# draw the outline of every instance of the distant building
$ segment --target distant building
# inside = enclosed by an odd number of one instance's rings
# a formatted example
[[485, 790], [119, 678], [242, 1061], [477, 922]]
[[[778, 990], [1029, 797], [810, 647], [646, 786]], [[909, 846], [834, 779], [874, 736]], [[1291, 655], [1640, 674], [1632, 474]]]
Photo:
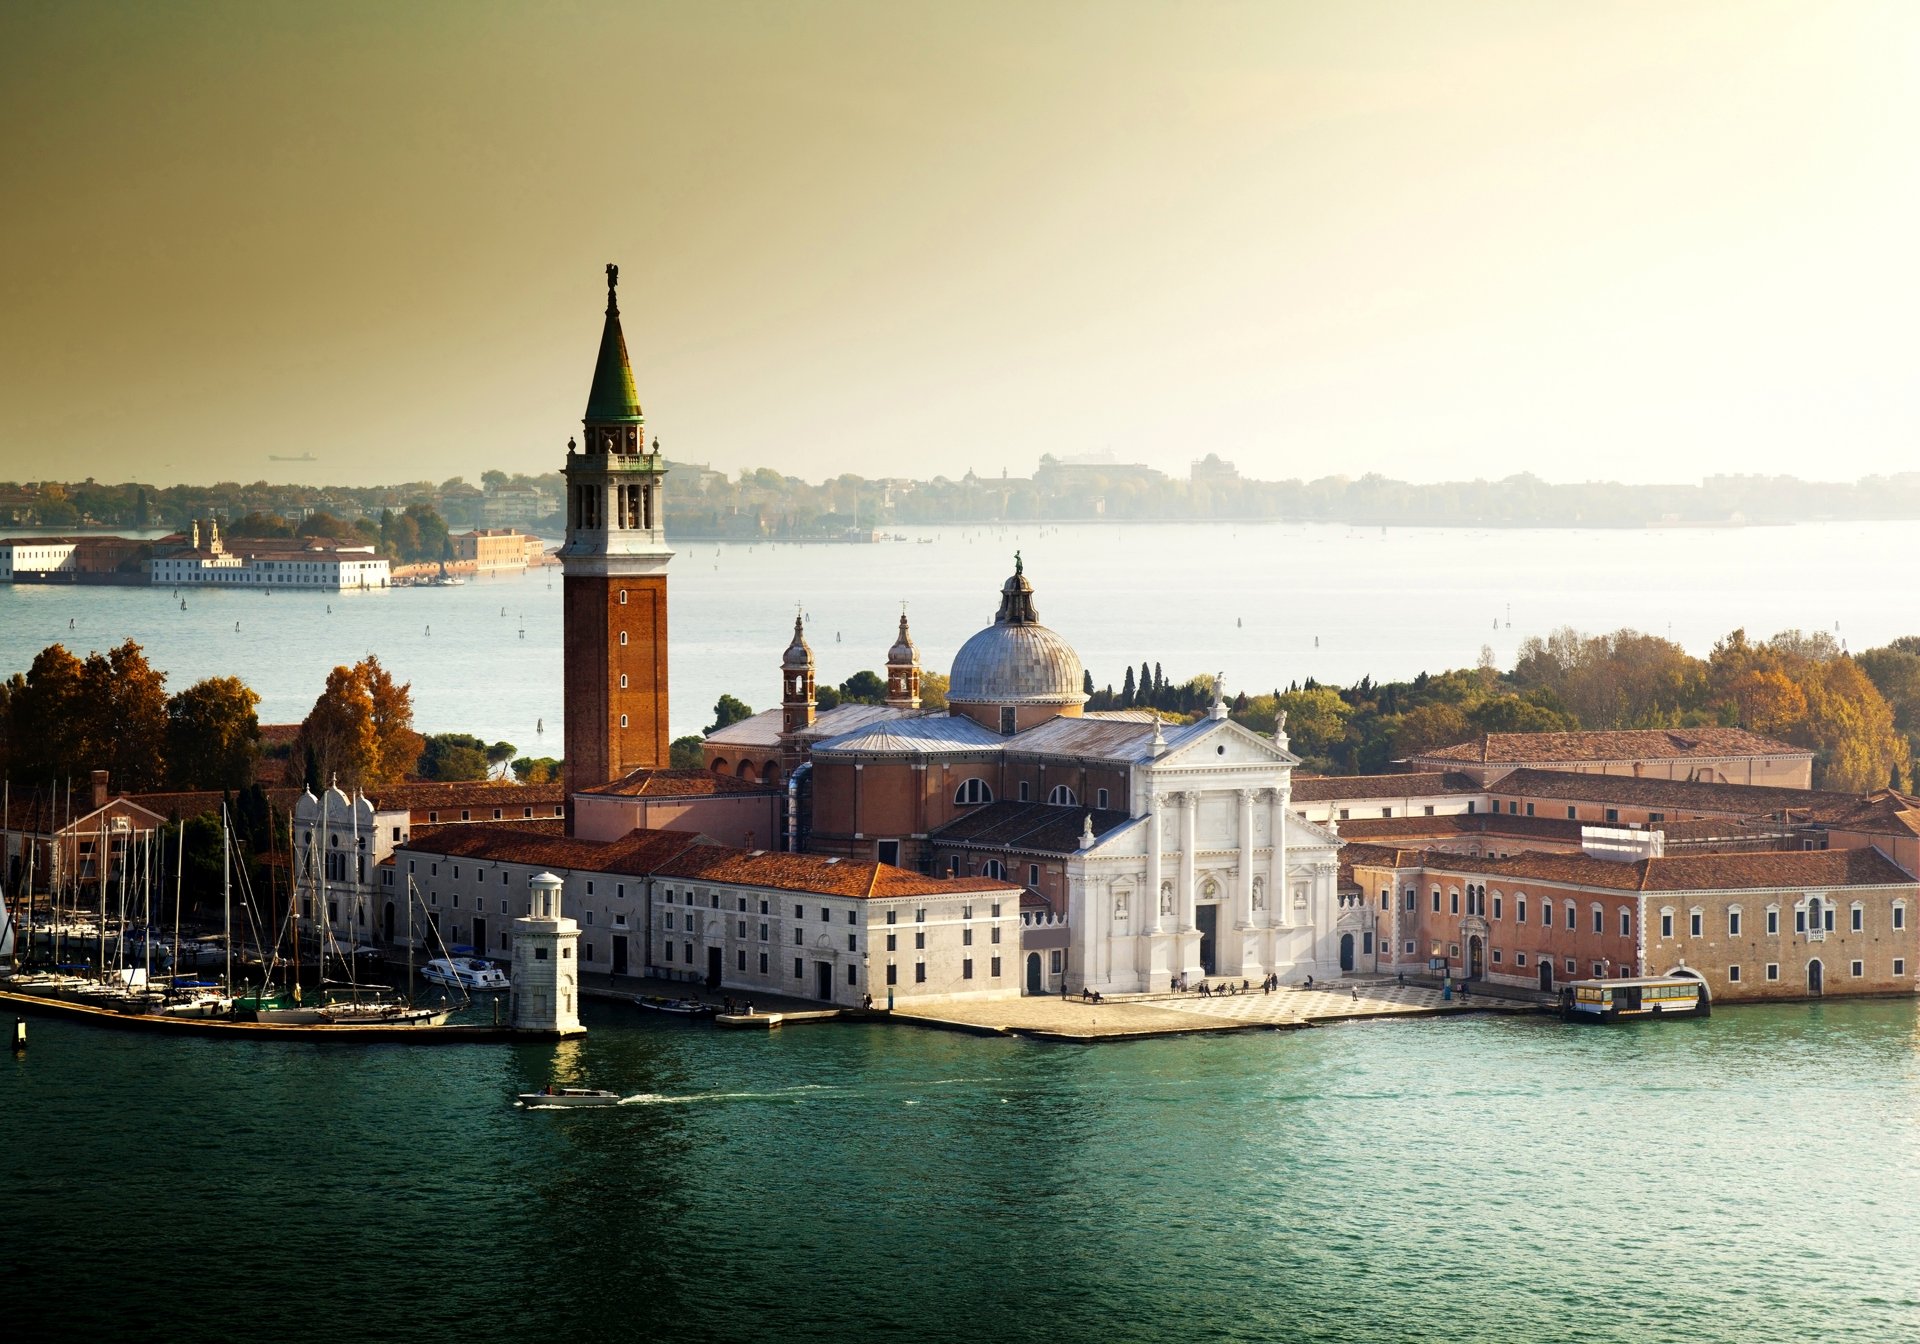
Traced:
[[1193, 483], [1230, 484], [1238, 481], [1240, 476], [1234, 463], [1222, 460], [1217, 454], [1209, 453], [1204, 458], [1190, 463], [1190, 479]]
[[318, 589], [332, 591], [383, 589], [390, 585], [389, 562], [369, 544], [345, 544], [325, 538], [246, 538], [230, 549], [222, 540], [217, 521], [194, 523], [183, 544], [160, 545], [147, 565], [151, 583], [161, 586], [215, 585]]
[[531, 555], [537, 555], [540, 544], [537, 539], [511, 528], [488, 528], [453, 534], [450, 539], [455, 561], [473, 564], [478, 574], [520, 572], [527, 568]]

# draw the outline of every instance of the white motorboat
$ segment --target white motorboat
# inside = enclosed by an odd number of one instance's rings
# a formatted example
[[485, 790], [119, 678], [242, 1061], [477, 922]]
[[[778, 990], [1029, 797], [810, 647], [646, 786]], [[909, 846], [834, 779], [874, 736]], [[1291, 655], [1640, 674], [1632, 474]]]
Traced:
[[566, 1088], [555, 1088], [550, 1086], [538, 1092], [519, 1094], [517, 1100], [521, 1105], [529, 1107], [597, 1107], [618, 1105], [622, 1099], [619, 1093], [600, 1089]]
[[433, 959], [420, 971], [421, 978], [433, 983], [463, 988], [470, 992], [507, 992], [511, 986], [507, 973], [487, 960], [477, 957], [453, 956]]
[[686, 1017], [713, 1016], [719, 1011], [717, 1007], [690, 998], [670, 999], [659, 996], [634, 996], [633, 1003], [642, 1010]]

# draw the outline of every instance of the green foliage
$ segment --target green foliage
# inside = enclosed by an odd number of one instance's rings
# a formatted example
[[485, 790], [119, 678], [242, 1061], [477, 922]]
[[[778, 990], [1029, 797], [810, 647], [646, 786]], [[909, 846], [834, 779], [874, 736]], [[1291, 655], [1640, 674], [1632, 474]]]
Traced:
[[704, 755], [702, 749], [702, 737], [695, 735], [674, 739], [670, 744], [670, 767], [674, 769], [698, 769], [704, 767]]
[[703, 730], [704, 734], [710, 734], [730, 725], [752, 717], [753, 711], [750, 706], [732, 695], [723, 693], [716, 702], [714, 709], [715, 720]]
[[166, 770], [169, 786], [179, 789], [245, 789], [252, 781], [260, 752], [257, 708], [260, 697], [236, 677], [207, 678], [174, 695], [168, 703]]
[[885, 704], [887, 697], [887, 685], [885, 679], [870, 670], [856, 673], [841, 683], [838, 689], [840, 703]]
[[515, 777], [523, 784], [543, 784], [560, 779], [562, 775], [563, 761], [548, 757], [531, 758], [521, 757], [512, 762], [510, 768]]
[[426, 736], [418, 762], [418, 773], [424, 779], [436, 781], [478, 781], [488, 777], [491, 766], [487, 745], [479, 737], [456, 733], [442, 733]]

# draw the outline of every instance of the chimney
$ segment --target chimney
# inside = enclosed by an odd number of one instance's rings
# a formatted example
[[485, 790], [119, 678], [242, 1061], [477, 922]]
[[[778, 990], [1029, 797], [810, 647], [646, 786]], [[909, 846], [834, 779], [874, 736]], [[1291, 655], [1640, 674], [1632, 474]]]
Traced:
[[92, 808], [97, 809], [104, 807], [109, 799], [108, 770], [96, 769], [91, 772], [91, 786]]

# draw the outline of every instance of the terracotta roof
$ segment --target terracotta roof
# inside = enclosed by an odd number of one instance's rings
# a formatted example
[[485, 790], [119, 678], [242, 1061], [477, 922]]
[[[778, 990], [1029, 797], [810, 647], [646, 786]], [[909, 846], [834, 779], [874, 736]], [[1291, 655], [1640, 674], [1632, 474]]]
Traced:
[[1673, 810], [1721, 812], [1736, 815], [1772, 815], [1791, 809], [1857, 801], [1858, 795], [1779, 787], [1664, 779], [1529, 768], [1516, 769], [1486, 787], [1485, 792], [1498, 797], [1534, 797]]
[[1091, 815], [1095, 836], [1100, 837], [1129, 821], [1127, 811], [1054, 805], [1033, 802], [1001, 801], [973, 809], [932, 832], [929, 839], [941, 843], [1065, 855], [1076, 852], [1087, 817]]
[[708, 797], [718, 795], [779, 793], [778, 786], [738, 778], [703, 769], [653, 769], [641, 768], [612, 783], [577, 791], [585, 794], [630, 797], [663, 798]]
[[298, 723], [288, 724], [259, 724], [259, 739], [262, 746], [289, 745], [297, 739], [302, 725]]
[[[218, 790], [197, 790], [141, 793], [126, 796], [140, 805], [165, 817], [185, 819], [219, 811], [223, 798], [231, 797]], [[271, 806], [281, 810], [290, 809], [304, 791], [297, 787], [268, 787], [264, 791]]]
[[551, 869], [647, 876], [687, 849], [709, 844], [696, 833], [638, 829], [613, 842], [593, 842], [564, 836], [556, 822], [521, 824], [506, 823], [446, 825], [417, 833], [395, 851], [434, 857], [466, 858], [484, 862], [510, 863]]
[[1482, 795], [1488, 790], [1464, 773], [1453, 771], [1431, 771], [1375, 775], [1333, 776], [1293, 775], [1292, 798], [1295, 803], [1378, 798], [1428, 797], [1462, 794]]
[[1338, 833], [1344, 839], [1387, 841], [1467, 834], [1505, 836], [1516, 838], [1549, 838], [1580, 842], [1583, 823], [1569, 819], [1483, 813], [1387, 818], [1359, 818], [1337, 821]]
[[551, 806], [564, 804], [566, 792], [561, 782], [532, 785], [494, 781], [467, 781], [463, 782], [411, 782], [374, 787], [368, 795], [378, 810], [386, 811], [452, 808], [473, 808]]
[[1669, 892], [1892, 885], [1914, 886], [1916, 881], [1873, 848], [1814, 851], [1773, 851], [1689, 854], [1621, 863], [1584, 855], [1529, 852], [1503, 858], [1459, 856], [1429, 851], [1422, 863], [1428, 870], [1632, 891]]
[[1659, 758], [1713, 758], [1759, 756], [1811, 756], [1812, 752], [1737, 728], [1704, 728], [1485, 734], [1479, 739], [1412, 755], [1415, 761], [1449, 761], [1478, 764], [1519, 764], [1542, 761], [1618, 761]]
[[821, 856], [767, 851], [748, 851], [722, 846], [704, 846], [686, 851], [653, 870], [656, 877], [750, 886], [812, 894], [869, 899], [888, 899], [961, 893], [1004, 894], [1017, 899], [1020, 887], [1005, 880], [928, 877], [886, 864], [840, 860]]

